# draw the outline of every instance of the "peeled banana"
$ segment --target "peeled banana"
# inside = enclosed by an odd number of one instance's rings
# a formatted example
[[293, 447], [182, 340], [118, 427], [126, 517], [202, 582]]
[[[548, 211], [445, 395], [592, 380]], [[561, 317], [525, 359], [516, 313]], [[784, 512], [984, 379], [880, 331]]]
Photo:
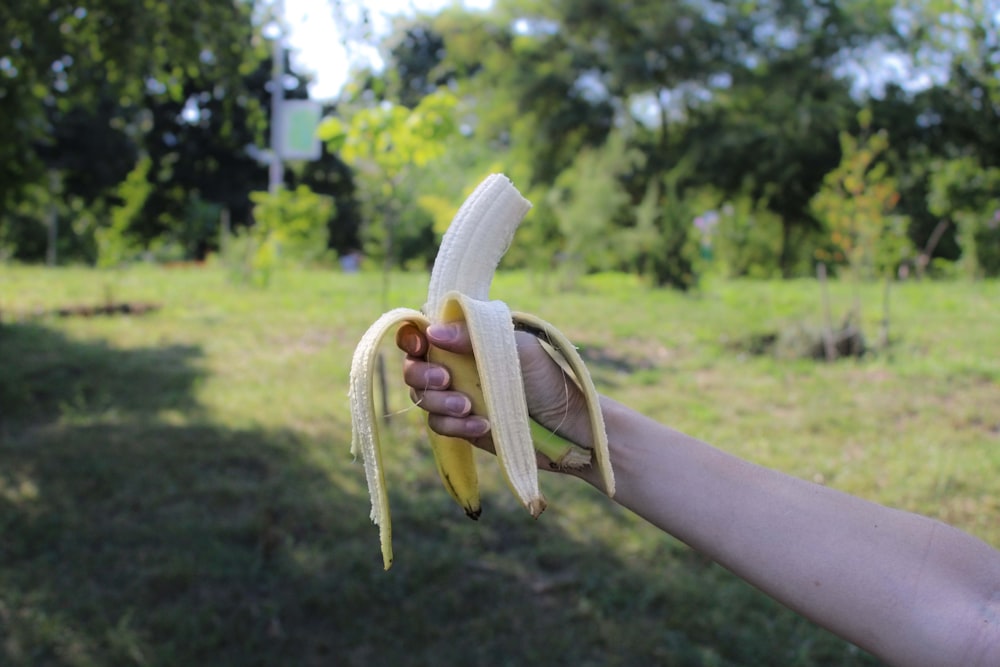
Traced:
[[[393, 561], [390, 515], [380, 443], [380, 420], [375, 408], [374, 382], [376, 358], [384, 337], [405, 322], [424, 330], [433, 322], [466, 322], [474, 350], [471, 358], [431, 347], [427, 358], [448, 367], [454, 389], [470, 396], [474, 414], [488, 417], [495, 451], [508, 486], [532, 516], [537, 517], [547, 505], [538, 485], [536, 448], [558, 467], [596, 466], [606, 494], [614, 495], [614, 475], [609, 461], [607, 437], [597, 392], [584, 362], [570, 341], [553, 326], [535, 316], [512, 312], [504, 302], [489, 299], [489, 291], [497, 265], [510, 244], [517, 227], [531, 206], [503, 174], [494, 174], [486, 178], [460, 208], [444, 236], [431, 273], [427, 301], [421, 311], [398, 307], [380, 316], [362, 336], [352, 359], [349, 396], [352, 419], [352, 455], [362, 457], [372, 504], [371, 519], [378, 526], [384, 567], [388, 570]], [[515, 337], [516, 328], [532, 332], [585, 395], [594, 444], [593, 451], [574, 445], [529, 419]], [[428, 428], [428, 434], [440, 476], [447, 491], [472, 519], [478, 518], [481, 508], [473, 446], [465, 440], [439, 435]]]

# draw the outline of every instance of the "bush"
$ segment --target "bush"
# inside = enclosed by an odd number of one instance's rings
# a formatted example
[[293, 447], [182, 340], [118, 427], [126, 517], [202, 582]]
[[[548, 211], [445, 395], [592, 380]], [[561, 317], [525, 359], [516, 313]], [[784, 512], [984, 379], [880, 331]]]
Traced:
[[958, 239], [971, 273], [984, 277], [1000, 277], [1000, 205], [992, 213], [985, 211], [977, 213], [961, 211], [955, 217], [958, 227]]
[[717, 227], [712, 237], [712, 249], [715, 260], [720, 264], [723, 274], [731, 278], [742, 277], [763, 279], [781, 276], [782, 229], [781, 218], [769, 211], [764, 203], [756, 202], [747, 195], [741, 195], [719, 208]]
[[572, 165], [561, 173], [544, 201], [552, 215], [563, 243], [557, 255], [563, 282], [572, 285], [585, 273], [610, 270], [618, 267], [622, 260], [620, 249], [615, 242], [616, 223], [625, 215], [629, 201], [629, 197], [620, 180], [620, 174], [627, 171], [635, 158], [627, 148], [624, 138], [615, 132], [602, 147], [585, 149], [578, 154]]
[[333, 200], [329, 197], [316, 194], [306, 186], [300, 186], [293, 191], [282, 189], [274, 193], [254, 192], [249, 196], [255, 205], [253, 211], [255, 223], [252, 227], [238, 231], [229, 238], [223, 240], [222, 257], [234, 279], [261, 287], [267, 286], [273, 271], [281, 264], [307, 265], [317, 262], [327, 254], [328, 223], [335, 211]]
[[1000, 198], [996, 193], [1000, 192], [1000, 168], [983, 169], [975, 158], [960, 158], [935, 164], [928, 194], [928, 209], [939, 217], [952, 220], [957, 225], [957, 238], [962, 251], [961, 264], [968, 275], [992, 277], [1000, 276]]
[[700, 216], [707, 210], [713, 208], [717, 198], [709, 191], [696, 191], [682, 192], [678, 184], [680, 172], [680, 166], [648, 185], [645, 196], [635, 212], [636, 228], [625, 231], [633, 252], [631, 264], [657, 287], [674, 287], [685, 291], [697, 285], [701, 273], [710, 257], [705, 230], [696, 226]]

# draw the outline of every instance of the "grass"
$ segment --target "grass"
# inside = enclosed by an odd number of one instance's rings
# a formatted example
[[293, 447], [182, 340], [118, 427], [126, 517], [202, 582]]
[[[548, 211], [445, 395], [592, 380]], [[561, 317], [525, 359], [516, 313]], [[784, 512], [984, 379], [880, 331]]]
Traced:
[[[362, 332], [383, 310], [377, 276], [283, 271], [265, 292], [234, 287], [216, 270], [138, 268], [109, 273], [88, 270], [5, 267], [0, 271], [0, 663], [7, 665], [526, 665], [875, 665], [874, 659], [785, 610], [723, 570], [574, 481], [547, 474], [542, 480], [551, 507], [534, 522], [505, 491], [493, 461], [483, 454], [484, 516], [477, 524], [466, 521], [441, 488], [415, 412], [401, 388], [393, 394], [393, 441], [387, 453], [397, 564], [383, 573], [361, 467], [350, 459], [346, 387], [350, 355]], [[745, 354], [739, 344], [752, 336], [820, 317], [815, 282], [712, 283], [693, 296], [648, 289], [624, 276], [591, 276], [575, 291], [559, 293], [528, 274], [501, 274], [494, 295], [555, 322], [583, 347], [602, 391], [743, 457], [885, 503], [942, 518], [1000, 547], [1000, 283], [909, 283], [895, 289], [892, 355], [830, 365]], [[58, 318], [36, 314], [61, 305], [101, 302], [109, 288], [115, 299], [161, 303], [162, 310], [140, 317]], [[389, 305], [421, 306], [426, 275], [393, 276]], [[867, 331], [876, 331], [878, 290], [864, 290]], [[851, 289], [835, 283], [831, 297], [839, 313], [850, 305]]]

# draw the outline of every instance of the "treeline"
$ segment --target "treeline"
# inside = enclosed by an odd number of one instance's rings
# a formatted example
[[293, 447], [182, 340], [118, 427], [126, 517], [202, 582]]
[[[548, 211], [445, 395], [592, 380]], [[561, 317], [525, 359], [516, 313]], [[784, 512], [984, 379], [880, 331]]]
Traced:
[[[1000, 275], [1000, 2], [918, 2], [735, 2], [568, 0], [497, 0], [489, 11], [448, 10], [398, 21], [382, 46], [385, 69], [356, 72], [322, 127], [327, 149], [322, 160], [289, 168], [286, 185], [304, 197], [329, 194], [324, 235], [304, 234], [340, 255], [361, 251], [370, 265], [427, 266], [455, 206], [486, 172], [505, 171], [536, 206], [506, 259], [507, 265], [555, 268], [568, 277], [599, 269], [640, 272], [656, 284], [690, 287], [708, 270], [735, 276], [771, 277], [813, 274], [817, 261], [868, 276], [913, 273]], [[229, 211], [234, 228], [253, 222], [249, 193], [265, 189], [266, 170], [247, 147], [265, 145], [270, 64], [250, 6], [174, 2], [166, 21], [152, 40], [114, 41], [95, 26], [126, 20], [94, 9], [59, 16], [30, 6], [0, 10], [52, 25], [52, 44], [28, 50], [18, 28], [31, 22], [3, 22], [22, 46], [0, 60], [0, 112], [20, 122], [3, 128], [0, 251], [23, 260], [43, 260], [50, 216], [60, 217], [60, 258], [97, 262], [104, 238], [118, 239], [130, 252], [104, 253], [119, 258], [142, 252], [194, 257], [220, 249], [220, 211]], [[303, 79], [290, 76], [289, 96], [304, 95]], [[100, 55], [91, 66], [69, 52]]]
[[[271, 46], [261, 33], [268, 20], [250, 1], [200, 3], [193, 0], [132, 3], [92, 0], [78, 5], [58, 2], [5, 3], [0, 9], [0, 212], [0, 259], [111, 265], [140, 258], [168, 261], [198, 259], [219, 250], [226, 219], [236, 232], [254, 222], [254, 194], [268, 189], [267, 153], [272, 69]], [[285, 173], [285, 185], [291, 192], [303, 186], [338, 202], [326, 208], [324, 243], [343, 248], [356, 244], [359, 221], [350, 169], [332, 153], [314, 163], [292, 165]], [[307, 80], [291, 71], [286, 57], [284, 93], [289, 100], [307, 98]], [[264, 214], [282, 204], [270, 201]]]

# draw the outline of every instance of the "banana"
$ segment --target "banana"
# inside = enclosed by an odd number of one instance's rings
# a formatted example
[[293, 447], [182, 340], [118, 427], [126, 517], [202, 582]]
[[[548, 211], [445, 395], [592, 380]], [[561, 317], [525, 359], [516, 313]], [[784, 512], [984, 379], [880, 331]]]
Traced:
[[[508, 487], [534, 518], [545, 509], [546, 502], [539, 489], [537, 449], [557, 468], [573, 468], [594, 465], [599, 472], [605, 493], [614, 495], [614, 478], [609, 459], [607, 437], [597, 392], [585, 364], [571, 342], [552, 325], [532, 315], [512, 312], [504, 302], [488, 299], [494, 272], [531, 205], [503, 174], [493, 174], [481, 183], [460, 208], [444, 236], [430, 278], [428, 296], [422, 311], [397, 307], [381, 315], [364, 334], [354, 352], [350, 377], [349, 399], [352, 418], [352, 455], [362, 458], [371, 499], [371, 520], [378, 526], [384, 568], [392, 566], [391, 522], [381, 449], [380, 420], [375, 410], [374, 369], [379, 349], [385, 335], [407, 322], [424, 331], [431, 323], [465, 321], [473, 346], [472, 358], [431, 347], [427, 358], [449, 368], [453, 388], [470, 396], [474, 413], [490, 419], [492, 444]], [[585, 396], [594, 444], [593, 450], [581, 448], [533, 421], [528, 413], [515, 337], [516, 329], [532, 332]], [[478, 519], [481, 509], [473, 446], [465, 440], [443, 436], [427, 429], [438, 471], [446, 490], [471, 518]]]

